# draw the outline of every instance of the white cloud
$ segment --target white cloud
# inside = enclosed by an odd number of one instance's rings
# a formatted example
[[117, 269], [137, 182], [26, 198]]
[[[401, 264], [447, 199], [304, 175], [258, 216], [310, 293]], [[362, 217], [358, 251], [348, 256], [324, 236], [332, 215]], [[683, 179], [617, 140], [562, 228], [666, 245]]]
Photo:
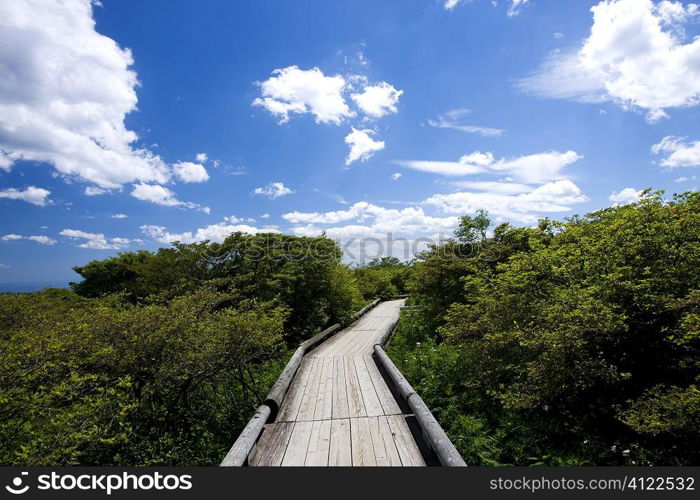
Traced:
[[462, 157], [456, 162], [424, 160], [396, 160], [392, 163], [412, 169], [447, 176], [463, 176], [483, 173], [498, 174], [508, 174], [525, 183], [539, 183], [565, 178], [561, 172], [563, 168], [583, 158], [574, 151], [559, 152], [553, 151], [521, 156], [516, 158], [495, 160], [493, 154], [489, 152], [483, 153], [477, 151]]
[[373, 118], [380, 118], [388, 114], [397, 112], [397, 104], [401, 95], [403, 94], [403, 90], [398, 90], [386, 82], [381, 82], [377, 84], [365, 86], [361, 93], [354, 93], [350, 95], [352, 99], [363, 112]]
[[653, 122], [667, 116], [665, 109], [698, 105], [700, 101], [700, 37], [686, 42], [682, 26], [700, 13], [697, 5], [666, 1], [655, 3], [650, 0], [605, 0], [592, 7], [593, 23], [590, 34], [580, 49], [575, 52], [551, 56], [535, 74], [520, 81], [518, 85], [524, 91], [544, 97], [572, 99], [587, 102], [613, 101], [625, 109], [645, 110], [647, 120]]
[[560, 32], [555, 32], [553, 35], [554, 38], [556, 39], [560, 39], [564, 38], [564, 34]]
[[133, 190], [130, 195], [140, 200], [150, 202], [161, 206], [178, 207], [190, 209], [198, 209], [208, 214], [210, 210], [209, 207], [202, 207], [201, 205], [191, 202], [185, 202], [178, 200], [174, 192], [164, 186], [151, 184], [140, 183], [133, 186]]
[[532, 186], [526, 184], [510, 182], [496, 181], [457, 181], [449, 183], [455, 187], [483, 191], [487, 191], [492, 193], [505, 194], [516, 194], [525, 193], [532, 190]]
[[111, 215], [111, 218], [116, 219], [124, 219], [128, 217], [126, 214], [121, 213], [118, 213]]
[[457, 6], [463, 0], [445, 0], [444, 4], [443, 5], [446, 10], [451, 10]]
[[0, 263], [0, 269], [7, 269], [11, 267], [11, 266], [5, 264], [1, 262]]
[[200, 163], [201, 164], [205, 163], [207, 161], [208, 157], [206, 153], [199, 153], [197, 154], [196, 155], [196, 161]]
[[402, 258], [412, 258], [417, 251], [424, 249], [429, 242], [437, 243], [440, 235], [445, 237], [451, 234], [458, 223], [458, 216], [438, 217], [427, 215], [421, 207], [411, 207], [400, 209], [389, 209], [366, 202], [357, 202], [346, 210], [326, 212], [294, 212], [281, 215], [283, 219], [293, 224], [291, 231], [298, 236], [317, 236], [324, 232], [327, 236], [340, 242], [345, 252], [346, 258], [350, 260], [358, 260], [363, 256], [368, 259], [378, 255], [384, 256], [393, 255]]
[[110, 192], [109, 190], [105, 189], [95, 186], [87, 186], [84, 190], [84, 194], [87, 196], [96, 196], [105, 194]]
[[667, 153], [666, 157], [660, 161], [660, 165], [670, 168], [700, 166], [700, 141], [689, 142], [684, 142], [685, 138], [672, 136], [666, 136], [658, 143], [652, 146], [651, 151], [655, 154]]
[[173, 170], [176, 176], [184, 183], [199, 183], [207, 181], [209, 179], [209, 175], [203, 165], [190, 162], [178, 162], [173, 165]]
[[35, 242], [44, 245], [52, 245], [56, 243], [55, 239], [42, 235], [37, 235], [25, 236], [14, 234], [8, 234], [0, 237], [0, 241], [6, 242], [15, 241], [26, 240]]
[[133, 60], [130, 50], [119, 47], [115, 41], [96, 32], [91, 0], [68, 0], [60, 2], [47, 2], [40, 0], [4, 0], [0, 5], [0, 46], [8, 49], [0, 51], [0, 96], [0, 148], [3, 152], [0, 164], [6, 171], [12, 162], [24, 160], [50, 163], [60, 175], [91, 182], [103, 188], [117, 188], [125, 183], [137, 181], [166, 182], [169, 177], [168, 167], [161, 158], [147, 150], [134, 146], [138, 136], [124, 125], [125, 116], [136, 109], [137, 99], [136, 93], [137, 75], [131, 68]]
[[630, 187], [627, 187], [620, 191], [619, 193], [614, 191], [609, 197], [609, 200], [617, 205], [622, 205], [626, 204], [633, 203], [639, 200], [644, 190], [636, 190]]
[[21, 200], [37, 206], [45, 206], [52, 203], [50, 199], [49, 200], [50, 191], [42, 188], [38, 188], [34, 186], [30, 186], [22, 190], [14, 188], [7, 188], [0, 191], [0, 198], [16, 200]]
[[232, 224], [249, 223], [255, 223], [255, 219], [253, 218], [242, 218], [232, 215], [230, 216], [224, 217], [224, 221]]
[[159, 242], [169, 244], [176, 241], [186, 244], [207, 241], [222, 243], [231, 233], [240, 232], [251, 234], [275, 232], [279, 232], [276, 228], [270, 227], [259, 228], [244, 224], [230, 224], [225, 221], [220, 223], [211, 225], [191, 231], [180, 233], [172, 233], [168, 232], [166, 227], [154, 225], [144, 225], [140, 227], [143, 233]]
[[261, 214], [260, 217], [262, 219], [267, 219], [271, 216], [270, 215], [269, 213], [263, 213], [265, 214]]
[[496, 137], [502, 135], [506, 130], [495, 128], [471, 125], [464, 123], [464, 117], [472, 112], [468, 109], [464, 108], [457, 108], [449, 111], [439, 116], [435, 119], [429, 119], [428, 123], [431, 127], [456, 130], [467, 133], [474, 133], [486, 137]]
[[69, 238], [81, 241], [83, 242], [76, 245], [80, 248], [102, 250], [118, 250], [126, 248], [133, 242], [137, 242], [140, 240], [134, 240], [118, 237], [107, 239], [103, 233], [91, 233], [80, 230], [68, 229], [63, 229], [59, 234]]
[[355, 161], [359, 160], [364, 162], [373, 156], [375, 152], [385, 149], [385, 141], [376, 141], [370, 137], [376, 133], [370, 129], [357, 130], [353, 127], [351, 132], [345, 138], [345, 143], [351, 147], [345, 161], [345, 165], [349, 165]]
[[339, 124], [346, 118], [354, 116], [344, 99], [343, 94], [347, 84], [341, 75], [327, 76], [317, 67], [307, 70], [302, 70], [297, 66], [291, 66], [274, 70], [270, 78], [258, 84], [260, 88], [262, 97], [254, 100], [252, 105], [261, 106], [280, 118], [280, 123], [287, 123], [290, 113], [302, 114], [307, 113], [312, 113], [317, 123], [328, 123]]
[[398, 172], [391, 174], [391, 179], [394, 180], [399, 180], [402, 176], [402, 174]]
[[508, 16], [511, 17], [519, 14], [521, 9], [529, 0], [511, 0], [507, 13]]
[[445, 214], [456, 214], [460, 215], [472, 213], [479, 209], [484, 209], [494, 216], [529, 224], [536, 222], [538, 213], [564, 212], [572, 209], [571, 205], [588, 201], [588, 199], [574, 183], [569, 180], [558, 180], [541, 185], [528, 192], [516, 194], [505, 194], [501, 192], [486, 191], [482, 192], [461, 192], [446, 194], [437, 194], [428, 198], [424, 203], [435, 207]]
[[296, 192], [286, 186], [281, 182], [272, 182], [264, 187], [260, 187], [256, 188], [253, 192], [254, 194], [267, 196], [271, 199], [275, 199], [282, 196], [292, 194]]

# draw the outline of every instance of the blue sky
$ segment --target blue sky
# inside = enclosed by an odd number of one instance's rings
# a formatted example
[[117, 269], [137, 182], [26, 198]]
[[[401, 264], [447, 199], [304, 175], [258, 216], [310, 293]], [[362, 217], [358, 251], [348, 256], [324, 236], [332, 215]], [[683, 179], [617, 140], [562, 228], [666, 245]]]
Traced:
[[560, 218], [634, 200], [646, 186], [676, 192], [697, 188], [700, 142], [700, 9], [692, 3], [644, 0], [469, 0], [179, 2], [121, 0], [49, 2], [6, 0], [0, 6], [0, 282], [72, 280], [77, 277], [69, 268], [124, 251], [157, 248], [173, 241], [219, 240], [232, 231], [275, 231], [303, 235], [327, 234], [346, 243], [350, 254], [362, 237], [423, 239], [449, 235], [459, 216], [485, 207], [495, 220], [530, 225], [540, 216]]

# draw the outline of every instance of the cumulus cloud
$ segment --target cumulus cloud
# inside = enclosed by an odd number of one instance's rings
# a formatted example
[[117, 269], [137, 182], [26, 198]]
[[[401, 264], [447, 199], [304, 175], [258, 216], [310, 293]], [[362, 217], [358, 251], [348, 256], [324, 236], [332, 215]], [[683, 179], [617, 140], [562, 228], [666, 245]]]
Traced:
[[199, 228], [194, 231], [189, 231], [181, 233], [174, 233], [168, 232], [166, 227], [154, 225], [143, 225], [140, 228], [144, 234], [162, 243], [169, 244], [176, 241], [187, 244], [205, 241], [220, 243], [224, 241], [231, 233], [240, 232], [251, 234], [279, 232], [276, 228], [272, 227], [259, 228], [245, 224], [233, 224], [225, 220], [223, 222]]
[[22, 190], [14, 188], [7, 188], [0, 191], [0, 198], [24, 201], [37, 206], [45, 206], [52, 203], [50, 199], [49, 200], [50, 191], [42, 188], [38, 188], [34, 186], [30, 186]]
[[92, 8], [97, 2], [90, 0], [67, 0], [59, 2], [47, 2], [40, 0], [6, 0], [0, 3], [0, 47], [9, 48], [0, 52], [0, 169], [9, 171], [16, 161], [30, 161], [50, 164], [65, 179], [92, 183], [84, 192], [89, 196], [99, 195], [133, 182], [165, 183], [173, 177], [172, 166], [148, 149], [138, 145], [138, 135], [125, 125], [125, 117], [137, 109], [137, 75], [132, 69], [134, 62], [131, 52], [95, 30]]
[[665, 109], [694, 106], [700, 102], [700, 38], [686, 40], [683, 25], [700, 14], [697, 4], [666, 1], [655, 3], [651, 0], [605, 0], [592, 7], [593, 23], [590, 34], [581, 47], [573, 52], [553, 55], [532, 75], [519, 81], [518, 86], [523, 91], [544, 97], [571, 99], [586, 102], [613, 101], [624, 108], [645, 111], [648, 122], [654, 122], [667, 116]]
[[622, 189], [619, 193], [614, 191], [609, 197], [609, 200], [617, 205], [622, 205], [636, 202], [640, 200], [643, 190], [637, 190], [630, 187]]
[[417, 251], [423, 250], [428, 243], [437, 243], [440, 237], [444, 238], [450, 235], [458, 223], [458, 216], [440, 217], [429, 216], [421, 207], [411, 207], [400, 209], [391, 209], [366, 202], [357, 202], [346, 210], [323, 212], [292, 212], [281, 215], [283, 219], [292, 224], [291, 231], [298, 236], [317, 236], [323, 233], [340, 243], [348, 260], [370, 259], [374, 257], [391, 255], [406, 259], [413, 257]]
[[199, 153], [197, 154], [196, 155], [196, 161], [200, 163], [201, 164], [205, 163], [207, 161], [208, 157], [206, 153]]
[[54, 245], [56, 242], [56, 240], [47, 236], [41, 235], [36, 235], [26, 236], [15, 234], [7, 234], [1, 237], [0, 236], [0, 241], [4, 242], [19, 241], [23, 240], [32, 241], [44, 245]]
[[120, 213], [115, 214], [111, 215], [111, 218], [116, 219], [124, 219], [128, 217], [126, 214]]
[[77, 245], [80, 248], [102, 250], [118, 250], [126, 248], [133, 242], [140, 242], [140, 240], [132, 240], [127, 238], [117, 237], [107, 239], [103, 233], [93, 233], [72, 229], [64, 229], [58, 234], [82, 242]]
[[3, 69], [0, 79], [0, 147], [3, 151], [3, 165], [20, 160], [48, 162], [62, 175], [86, 180], [105, 188], [116, 188], [124, 183], [137, 180], [163, 182], [168, 179], [167, 165], [157, 156], [146, 150], [133, 147], [138, 136], [124, 126], [125, 115], [136, 109], [136, 73], [130, 69], [134, 61], [130, 51], [119, 47], [115, 41], [96, 32], [91, 0], [72, 0], [48, 3], [38, 0], [8, 0], [0, 3], [0, 46], [13, 49], [0, 51], [0, 65]]
[[517, 194], [509, 194], [491, 191], [475, 192], [469, 191], [434, 195], [425, 200], [424, 204], [434, 206], [444, 214], [463, 214], [472, 213], [479, 209], [484, 209], [497, 217], [509, 219], [527, 224], [536, 222], [539, 213], [564, 212], [572, 209], [571, 205], [588, 201], [588, 199], [571, 180], [561, 180], [546, 183], [528, 191]]
[[191, 202], [185, 202], [178, 199], [173, 191], [161, 185], [140, 183], [134, 185], [131, 194], [134, 198], [163, 206], [176, 207], [191, 209], [198, 209], [208, 214], [210, 210], [209, 207], [204, 207], [198, 204]]
[[354, 116], [343, 96], [347, 84], [345, 78], [339, 75], [327, 76], [317, 67], [307, 70], [302, 70], [296, 65], [272, 71], [274, 76], [258, 84], [262, 95], [253, 101], [254, 106], [261, 106], [274, 115], [278, 116], [281, 123], [287, 123], [290, 113], [304, 114], [309, 113], [313, 114], [317, 123], [328, 123], [339, 124], [346, 118]]
[[398, 172], [396, 172], [392, 174], [391, 177], [392, 180], [399, 180], [402, 176], [402, 174]]
[[456, 130], [467, 133], [474, 133], [486, 137], [496, 137], [501, 135], [506, 131], [503, 129], [472, 125], [464, 123], [464, 117], [472, 112], [468, 109], [462, 108], [450, 110], [434, 119], [429, 119], [428, 123], [431, 127]]
[[651, 151], [656, 154], [666, 153], [666, 156], [660, 161], [660, 165], [670, 168], [700, 166], [700, 141], [686, 142], [684, 137], [666, 136], [658, 143], [652, 146]]
[[388, 114], [397, 112], [397, 104], [401, 95], [403, 94], [403, 90], [398, 90], [386, 82], [381, 82], [378, 84], [365, 86], [361, 93], [352, 93], [351, 98], [364, 113], [373, 118], [380, 118]]
[[[357, 74], [327, 76], [317, 67], [307, 70], [300, 69], [297, 65], [274, 70], [271, 77], [257, 84], [262, 95], [253, 101], [252, 105], [262, 107], [278, 118], [280, 124], [287, 123], [292, 114], [310, 114], [314, 116], [316, 123], [337, 125], [358, 115], [358, 111], [365, 115], [364, 121], [371, 119], [378, 119], [388, 114], [397, 112], [397, 104], [403, 92], [387, 82], [370, 83], [366, 76]], [[364, 161], [377, 151], [384, 148], [385, 143], [370, 138], [375, 132], [369, 129], [357, 130], [353, 127], [351, 132], [346, 136], [345, 141], [352, 148], [346, 160], [346, 166], [358, 159]], [[356, 110], [351, 109], [353, 103]]]
[[539, 183], [564, 178], [562, 171], [565, 167], [580, 160], [582, 156], [573, 151], [560, 152], [554, 151], [521, 156], [509, 159], [504, 158], [496, 160], [491, 152], [484, 153], [478, 151], [463, 156], [456, 162], [425, 160], [396, 160], [392, 162], [397, 165], [420, 171], [448, 176], [465, 176], [483, 173], [496, 174], [506, 174], [526, 183]]
[[374, 153], [385, 148], [385, 142], [372, 139], [372, 136], [376, 133], [370, 129], [357, 130], [353, 127], [351, 131], [345, 138], [345, 143], [350, 146], [350, 150], [344, 164], [349, 165], [358, 160], [365, 161], [372, 157]]
[[291, 189], [286, 186], [281, 182], [270, 182], [267, 186], [255, 188], [256, 189], [252, 192], [257, 195], [263, 195], [268, 197], [271, 199], [275, 199], [282, 196], [293, 194], [295, 191]]
[[173, 165], [173, 170], [176, 176], [184, 183], [199, 183], [207, 181], [209, 179], [209, 175], [203, 165], [190, 162], [178, 162]]

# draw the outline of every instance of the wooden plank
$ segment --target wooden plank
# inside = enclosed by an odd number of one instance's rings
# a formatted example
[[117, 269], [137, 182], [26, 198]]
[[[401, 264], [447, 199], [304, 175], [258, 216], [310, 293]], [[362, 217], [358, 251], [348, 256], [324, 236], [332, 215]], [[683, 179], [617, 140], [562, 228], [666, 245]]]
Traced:
[[351, 466], [352, 462], [351, 427], [349, 419], [335, 419], [330, 421], [331, 425], [330, 445], [328, 466]]
[[387, 421], [395, 442], [403, 466], [424, 466], [425, 462], [407, 424], [403, 415], [391, 415], [386, 417]]
[[332, 417], [333, 395], [333, 357], [322, 358], [323, 364], [321, 370], [321, 379], [318, 392], [316, 406], [314, 414], [314, 420], [330, 419]]
[[256, 451], [250, 462], [250, 466], [280, 466], [283, 458], [294, 427], [294, 422], [283, 422], [275, 424], [269, 424], [266, 428], [256, 446]]
[[363, 356], [358, 356], [353, 358], [359, 384], [367, 416], [374, 416], [383, 415], [384, 412], [364, 361]]
[[384, 413], [386, 415], [400, 414], [402, 412], [398, 404], [390, 390], [376, 364], [376, 363], [371, 355], [367, 355], [363, 357], [368, 371], [377, 394]]
[[369, 425], [369, 418], [350, 418], [351, 432], [352, 458], [352, 466], [375, 466], [377, 465], [372, 442], [372, 438]]
[[[375, 457], [377, 466], [400, 466], [401, 462], [395, 444], [388, 427], [385, 416], [371, 417], [368, 419]], [[383, 431], [384, 427], [388, 433], [389, 439], [386, 440]]]
[[328, 466], [331, 434], [331, 420], [324, 420], [322, 421], [314, 421], [306, 456], [305, 466]]
[[344, 418], [349, 418], [349, 411], [348, 400], [345, 376], [345, 365], [343, 359], [335, 357], [333, 361], [334, 368], [333, 373], [333, 393], [332, 416], [333, 419]]
[[309, 421], [313, 420], [317, 401], [319, 386], [321, 381], [321, 377], [323, 358], [312, 358], [313, 362], [311, 369], [310, 379], [306, 385], [304, 393], [296, 419], [298, 421]]
[[391, 466], [401, 466], [402, 464], [395, 440], [390, 427], [386, 416], [377, 417], [378, 429], [381, 440], [383, 444], [387, 462]]
[[307, 451], [314, 422], [308, 421], [294, 423], [294, 427], [281, 464], [283, 466], [303, 466], [305, 463]]
[[311, 373], [311, 367], [314, 361], [309, 358], [304, 358], [301, 363], [298, 371], [290, 386], [289, 390], [285, 398], [276, 420], [277, 422], [286, 421], [295, 421], [304, 395], [305, 389]]
[[352, 358], [348, 357], [344, 358], [343, 359], [345, 370], [346, 387], [348, 403], [349, 415], [353, 417], [365, 416], [366, 412], [360, 386], [357, 375], [355, 366]]

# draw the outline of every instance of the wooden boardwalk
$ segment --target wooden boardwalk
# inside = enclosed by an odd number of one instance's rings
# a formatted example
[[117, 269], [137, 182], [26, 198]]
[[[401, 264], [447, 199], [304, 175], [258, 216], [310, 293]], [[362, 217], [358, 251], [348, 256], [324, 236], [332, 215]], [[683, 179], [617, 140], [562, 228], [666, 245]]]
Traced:
[[387, 327], [396, 322], [403, 299], [381, 303], [349, 327], [339, 332], [308, 353], [303, 360], [286, 395], [275, 422], [266, 426], [249, 461], [251, 466], [423, 466], [425, 462], [407, 423], [406, 418], [381, 374], [372, 356], [373, 347]]

